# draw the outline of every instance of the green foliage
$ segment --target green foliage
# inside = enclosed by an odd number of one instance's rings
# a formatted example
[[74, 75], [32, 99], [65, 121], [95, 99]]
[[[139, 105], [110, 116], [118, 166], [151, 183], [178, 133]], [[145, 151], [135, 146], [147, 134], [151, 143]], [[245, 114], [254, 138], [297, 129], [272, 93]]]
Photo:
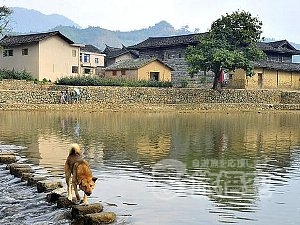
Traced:
[[172, 83], [170, 82], [160, 82], [153, 80], [145, 81], [147, 80], [138, 80], [118, 79], [114, 79], [98, 77], [86, 76], [71, 76], [67, 77], [63, 77], [57, 80], [55, 83], [59, 85], [83, 86], [117, 86], [138, 87], [172, 87]]
[[19, 72], [20, 71], [10, 70], [3, 69], [1, 70], [0, 71], [0, 80], [5, 79], [10, 79], [23, 80], [32, 81], [34, 80], [31, 74], [25, 71]]
[[262, 32], [261, 30], [262, 26], [262, 22], [257, 19], [259, 18], [254, 17], [248, 12], [238, 10], [232, 13], [233, 14], [228, 14], [228, 13], [212, 23], [210, 32], [215, 39], [220, 39], [228, 43], [233, 49], [250, 46], [249, 45], [257, 42], [260, 38]]
[[186, 59], [189, 65], [189, 73], [193, 75], [199, 71], [211, 71], [215, 73], [214, 86], [215, 89], [218, 82], [219, 75], [222, 70], [226, 72], [241, 68], [245, 70], [247, 75], [250, 76], [254, 74], [253, 71], [252, 61], [261, 59], [265, 57], [265, 54], [257, 47], [257, 43], [260, 39], [262, 22], [260, 22], [257, 18], [252, 17], [250, 13], [243, 11], [236, 11], [231, 14], [227, 14], [219, 19], [212, 23], [210, 31], [204, 35], [200, 37], [200, 41], [198, 45], [188, 47], [186, 54]]
[[9, 16], [11, 15], [12, 11], [11, 9], [5, 6], [1, 6], [0, 9], [0, 34], [2, 34], [6, 29], [8, 25], [9, 21]]
[[184, 88], [188, 86], [188, 82], [187, 79], [183, 78], [182, 80], [181, 78], [181, 87]]

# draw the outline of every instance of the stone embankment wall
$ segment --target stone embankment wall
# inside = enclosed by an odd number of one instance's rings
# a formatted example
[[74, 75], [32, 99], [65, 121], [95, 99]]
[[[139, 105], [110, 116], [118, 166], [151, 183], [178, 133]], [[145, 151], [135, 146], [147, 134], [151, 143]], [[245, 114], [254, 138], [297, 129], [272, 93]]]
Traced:
[[[220, 110], [220, 106], [226, 109], [230, 108], [243, 109], [284, 109], [300, 110], [300, 91], [264, 90], [225, 89], [221, 91], [217, 91], [209, 89], [187, 88], [154, 88], [114, 87], [89, 87], [79, 87], [81, 94], [81, 99], [78, 105], [88, 105], [92, 108], [97, 108], [106, 107], [118, 109], [119, 106], [131, 106], [136, 109], [140, 107], [144, 108], [154, 106], [159, 106], [162, 111], [165, 106], [166, 109], [171, 107], [179, 109], [205, 110], [212, 109]], [[19, 109], [26, 108], [26, 104], [38, 106], [39, 105], [60, 104], [61, 91], [68, 90], [70, 93], [75, 88], [71, 86], [67, 86], [48, 84], [35, 84], [32, 82], [9, 80], [4, 80], [0, 82], [0, 109], [13, 109], [12, 105], [18, 105]]]

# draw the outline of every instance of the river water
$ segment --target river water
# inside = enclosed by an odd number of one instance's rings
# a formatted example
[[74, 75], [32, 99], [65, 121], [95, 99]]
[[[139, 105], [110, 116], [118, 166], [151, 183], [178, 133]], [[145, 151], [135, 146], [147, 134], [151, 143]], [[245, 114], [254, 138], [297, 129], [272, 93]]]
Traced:
[[[172, 225], [205, 224], [219, 225], [224, 224], [266, 224], [279, 225], [299, 224], [300, 218], [300, 113], [195, 113], [120, 113], [116, 112], [96, 113], [34, 112], [0, 112], [0, 151], [13, 151], [19, 154], [20, 159], [35, 166], [41, 172], [64, 180], [63, 168], [69, 145], [76, 142], [82, 146], [84, 157], [90, 162], [94, 175], [99, 178], [89, 202], [102, 202], [105, 211], [114, 211], [118, 216], [116, 224], [168, 224]], [[45, 194], [37, 193], [36, 189], [9, 175], [4, 166], [0, 166], [0, 224], [70, 224], [67, 209], [58, 210], [55, 205], [45, 203]]]

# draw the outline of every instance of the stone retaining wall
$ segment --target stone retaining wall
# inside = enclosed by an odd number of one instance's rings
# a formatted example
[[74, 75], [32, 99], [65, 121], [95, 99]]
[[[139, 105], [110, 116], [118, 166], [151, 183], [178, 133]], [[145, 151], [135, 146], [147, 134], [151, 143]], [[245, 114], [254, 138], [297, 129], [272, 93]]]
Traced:
[[[295, 91], [265, 90], [225, 89], [219, 92], [211, 89], [187, 88], [172, 88], [120, 87], [91, 86], [89, 87], [79, 87], [81, 94], [80, 104], [85, 104], [98, 106], [100, 105], [113, 106], [123, 105], [140, 106], [158, 106], [163, 107], [174, 106], [179, 107], [188, 105], [193, 108], [205, 105], [236, 104], [263, 105], [278, 105], [283, 104], [285, 109], [289, 107], [285, 105], [296, 105], [300, 104], [300, 92]], [[0, 104], [5, 105], [10, 105], [19, 104], [17, 105], [27, 104], [36, 105], [59, 104], [61, 92], [67, 90], [72, 91], [74, 87], [68, 86], [48, 84], [35, 84], [31, 82], [11, 80], [0, 81]], [[299, 106], [292, 106], [293, 109], [299, 109]]]

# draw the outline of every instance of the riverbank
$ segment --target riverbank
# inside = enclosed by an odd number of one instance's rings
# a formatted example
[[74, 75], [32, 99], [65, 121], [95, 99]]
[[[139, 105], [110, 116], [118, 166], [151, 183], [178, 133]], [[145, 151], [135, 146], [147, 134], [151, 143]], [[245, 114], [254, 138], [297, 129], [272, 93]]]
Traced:
[[219, 91], [209, 89], [187, 88], [178, 88], [118, 87], [90, 86], [78, 87], [80, 90], [80, 98], [79, 102], [66, 104], [61, 104], [60, 101], [62, 92], [68, 91], [70, 93], [75, 90], [73, 86], [68, 86], [49, 84], [36, 84], [32, 82], [12, 80], [4, 80], [0, 82], [0, 110], [47, 111], [78, 111], [91, 112], [114, 111], [135, 111], [158, 112], [167, 112], [171, 111], [186, 112], [219, 111], [248, 111], [277, 110], [300, 110], [300, 91], [266, 90], [226, 89]]
[[223, 111], [228, 112], [234, 112], [239, 111], [243, 112], [252, 111], [300, 111], [300, 104], [264, 104], [244, 103], [228, 104], [216, 103], [207, 103], [199, 105], [191, 104], [156, 105], [152, 104], [151, 105], [139, 104], [83, 104], [79, 103], [73, 104], [16, 104], [0, 104], [0, 110], [9, 111], [67, 111], [90, 112], [105, 112], [109, 111], [114, 112], [133, 112], [137, 111], [148, 112], [179, 112], [183, 113], [196, 112], [219, 112]]

